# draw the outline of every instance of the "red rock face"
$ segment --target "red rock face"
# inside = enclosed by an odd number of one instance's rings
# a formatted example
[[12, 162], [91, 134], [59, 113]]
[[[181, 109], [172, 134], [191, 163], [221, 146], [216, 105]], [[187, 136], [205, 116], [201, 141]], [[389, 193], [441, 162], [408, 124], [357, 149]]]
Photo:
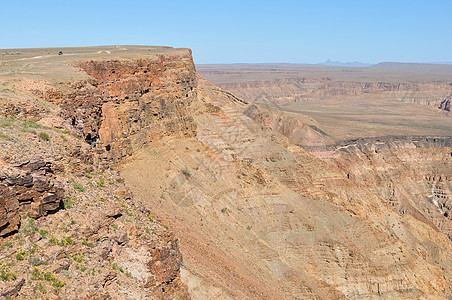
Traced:
[[0, 236], [5, 236], [19, 228], [20, 220], [20, 215], [26, 215], [33, 218], [37, 218], [45, 215], [58, 209], [63, 198], [64, 190], [61, 183], [47, 174], [50, 169], [49, 165], [43, 161], [36, 160], [28, 162], [19, 168], [9, 168], [0, 170]]
[[68, 118], [72, 119], [72, 124], [83, 132], [84, 139], [95, 147], [104, 159], [117, 161], [129, 155], [154, 140], [168, 135], [183, 136], [194, 136], [196, 127], [191, 116], [188, 112], [193, 100], [197, 97], [195, 68], [190, 54], [187, 50], [187, 55], [178, 55], [168, 56], [160, 55], [152, 59], [146, 59], [94, 61], [85, 61], [77, 64], [80, 68], [95, 79], [74, 84], [75, 92], [66, 95], [61, 104]]

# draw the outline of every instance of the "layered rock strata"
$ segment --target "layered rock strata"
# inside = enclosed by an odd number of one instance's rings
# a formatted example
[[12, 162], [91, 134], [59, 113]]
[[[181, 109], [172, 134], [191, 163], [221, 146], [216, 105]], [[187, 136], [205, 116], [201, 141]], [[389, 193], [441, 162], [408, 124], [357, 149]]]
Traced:
[[20, 216], [23, 215], [34, 218], [39, 218], [57, 210], [60, 206], [64, 195], [64, 189], [62, 183], [52, 178], [52, 174], [51, 164], [40, 160], [36, 160], [26, 162], [16, 168], [12, 167], [0, 169], [0, 204], [2, 208], [0, 216], [0, 236], [6, 235], [18, 230], [20, 225]]
[[67, 94], [55, 101], [64, 109], [64, 114], [83, 135], [84, 140], [93, 146], [103, 158], [107, 160], [118, 161], [122, 158], [130, 155], [135, 151], [142, 148], [150, 142], [167, 135], [182, 136], [194, 136], [195, 126], [188, 110], [196, 96], [196, 82], [195, 69], [189, 51], [183, 55], [176, 56], [166, 55], [160, 55], [152, 59], [123, 59], [100, 61], [84, 61], [75, 64], [84, 72], [93, 77], [91, 80], [86, 80], [72, 84], [73, 92]]
[[414, 103], [421, 104], [437, 108], [448, 114], [450, 113], [450, 100], [452, 93], [452, 87], [450, 83], [444, 82], [358, 82], [334, 80], [330, 78], [323, 78], [307, 77], [305, 78], [295, 78], [279, 79], [267, 81], [253, 81], [237, 83], [225, 83], [219, 84], [219, 86], [245, 99], [251, 100], [254, 102], [262, 102], [266, 103], [271, 102], [279, 104], [301, 101], [311, 99], [316, 99], [339, 98], [343, 97], [352, 98], [379, 98]]

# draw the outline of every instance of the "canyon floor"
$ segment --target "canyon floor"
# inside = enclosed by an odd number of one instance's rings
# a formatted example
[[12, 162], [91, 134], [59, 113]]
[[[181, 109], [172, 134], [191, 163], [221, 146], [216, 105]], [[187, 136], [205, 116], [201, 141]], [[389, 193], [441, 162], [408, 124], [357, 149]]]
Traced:
[[452, 119], [449, 108], [452, 91], [452, 70], [449, 66], [387, 64], [365, 68], [344, 68], [294, 65], [194, 65], [190, 49], [139, 46], [108, 46], [104, 47], [0, 50], [0, 195], [0, 295], [5, 298], [114, 299], [451, 299], [452, 295]]

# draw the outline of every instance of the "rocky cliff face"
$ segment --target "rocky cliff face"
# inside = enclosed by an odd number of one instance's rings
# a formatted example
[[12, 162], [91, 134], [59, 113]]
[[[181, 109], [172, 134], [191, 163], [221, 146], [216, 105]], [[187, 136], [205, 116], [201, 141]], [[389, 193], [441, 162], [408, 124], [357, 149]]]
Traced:
[[[339, 145], [329, 147], [331, 153], [318, 152], [321, 156], [330, 158], [346, 173], [347, 177], [361, 185], [366, 186], [376, 191], [387, 200], [400, 215], [408, 214], [443, 232], [452, 240], [452, 222], [451, 213], [452, 203], [451, 182], [452, 172], [452, 137], [386, 137], [375, 139], [361, 139], [353, 141], [343, 142]], [[311, 153], [316, 153], [315, 147], [310, 147]]]
[[72, 84], [73, 92], [67, 94], [56, 101], [64, 110], [65, 115], [70, 118], [73, 125], [83, 133], [83, 138], [96, 149], [104, 159], [118, 161], [123, 158], [142, 148], [152, 141], [168, 135], [181, 136], [194, 136], [195, 128], [189, 109], [196, 96], [196, 81], [195, 70], [191, 56], [188, 52], [184, 55], [176, 56], [159, 56], [153, 59], [116, 60], [98, 61], [84, 61], [75, 64], [94, 79]]

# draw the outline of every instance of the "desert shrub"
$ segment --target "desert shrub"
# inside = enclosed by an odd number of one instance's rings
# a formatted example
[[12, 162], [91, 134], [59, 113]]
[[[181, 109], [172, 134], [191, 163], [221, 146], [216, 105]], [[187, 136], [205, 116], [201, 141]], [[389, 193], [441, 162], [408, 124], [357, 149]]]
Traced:
[[47, 281], [52, 282], [52, 286], [59, 288], [63, 287], [65, 284], [65, 282], [58, 279], [51, 271], [46, 271], [38, 269], [40, 268], [34, 267], [31, 273], [31, 279], [34, 280], [43, 280]]
[[185, 168], [181, 169], [181, 173], [188, 179], [191, 175], [191, 173], [188, 169], [187, 167], [183, 167]]
[[64, 209], [70, 209], [72, 206], [72, 202], [73, 198], [69, 196], [66, 196], [64, 200], [63, 201], [63, 205]]
[[14, 280], [18, 277], [9, 269], [10, 268], [2, 263], [0, 263], [0, 279], [1, 277], [2, 281], [7, 281]]
[[101, 177], [97, 183], [98, 187], [104, 187], [105, 183], [104, 179], [102, 178]]
[[38, 137], [45, 141], [49, 141], [50, 140], [50, 136], [46, 133], [44, 132], [40, 132], [38, 136], [40, 136]]
[[40, 259], [41, 258], [35, 257], [30, 257], [29, 260], [30, 265], [35, 266], [46, 265], [49, 264], [45, 261]]
[[73, 185], [74, 189], [79, 191], [81, 192], [85, 192], [86, 190], [82, 185], [78, 183], [74, 183]]
[[92, 243], [87, 241], [88, 240], [83, 239], [82, 244], [83, 245], [88, 246], [86, 247], [92, 248], [96, 246]]
[[9, 141], [12, 141], [13, 139], [7, 135], [2, 133], [0, 133], [0, 138], [2, 138]]
[[20, 261], [24, 260], [25, 256], [26, 258], [27, 252], [23, 250], [18, 250], [16, 253], [16, 258], [19, 262]]

